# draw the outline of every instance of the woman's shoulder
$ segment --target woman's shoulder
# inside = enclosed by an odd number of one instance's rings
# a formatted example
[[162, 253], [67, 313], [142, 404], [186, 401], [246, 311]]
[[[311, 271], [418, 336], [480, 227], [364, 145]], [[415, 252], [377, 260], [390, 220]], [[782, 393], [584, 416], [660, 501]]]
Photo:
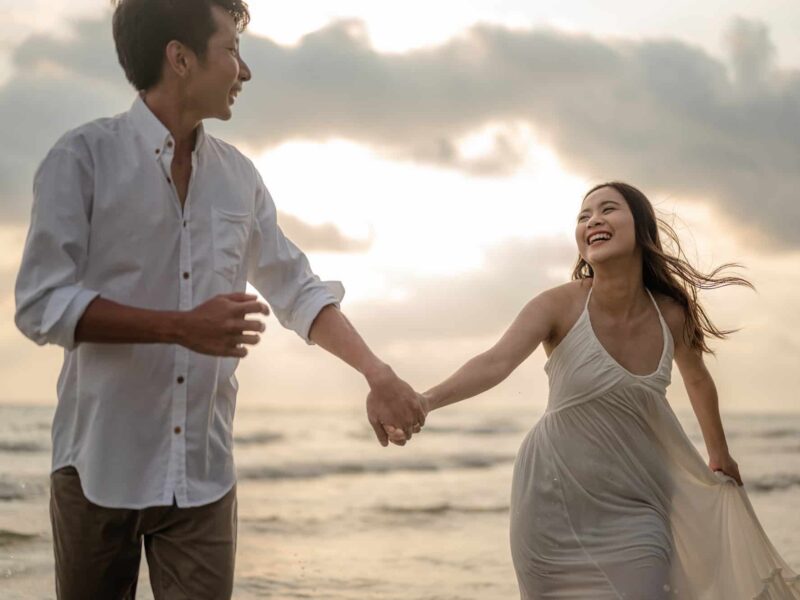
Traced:
[[549, 319], [549, 334], [544, 342], [548, 355], [575, 323], [581, 314], [587, 296], [591, 287], [591, 278], [575, 280], [547, 289], [538, 296], [538, 300], [543, 303]]
[[663, 293], [654, 292], [653, 296], [660, 310], [662, 315], [670, 330], [674, 339], [678, 339], [676, 336], [680, 335], [683, 330], [686, 319], [686, 309], [677, 301], [673, 298]]
[[557, 307], [566, 308], [574, 303], [582, 304], [585, 300], [591, 288], [592, 278], [586, 278], [571, 281], [548, 289], [541, 293], [540, 297]]

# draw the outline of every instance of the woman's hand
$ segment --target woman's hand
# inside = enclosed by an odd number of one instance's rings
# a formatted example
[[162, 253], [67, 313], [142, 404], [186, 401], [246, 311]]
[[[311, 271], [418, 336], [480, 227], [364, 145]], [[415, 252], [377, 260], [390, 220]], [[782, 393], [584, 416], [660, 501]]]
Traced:
[[[392, 425], [384, 424], [383, 427], [391, 443], [398, 445], [403, 445], [406, 439], [404, 431]], [[418, 394], [418, 398], [417, 398], [426, 418], [430, 410], [430, 398], [424, 394]], [[415, 424], [413, 427], [413, 433], [419, 433], [421, 430], [421, 425]]]
[[709, 468], [713, 471], [719, 471], [733, 478], [740, 487], [743, 483], [739, 472], [739, 468], [737, 463], [727, 451], [717, 456], [711, 456], [709, 460]]

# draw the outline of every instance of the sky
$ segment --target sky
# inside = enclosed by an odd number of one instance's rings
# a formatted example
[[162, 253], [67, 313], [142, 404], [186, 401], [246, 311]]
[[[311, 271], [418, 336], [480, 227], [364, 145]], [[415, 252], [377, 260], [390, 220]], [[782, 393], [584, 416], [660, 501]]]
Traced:
[[[240, 45], [253, 73], [228, 123], [209, 122], [209, 131], [237, 145], [255, 161], [278, 206], [282, 228], [306, 251], [321, 278], [341, 280], [348, 292], [342, 307], [376, 353], [414, 386], [425, 390], [496, 341], [530, 297], [568, 280], [577, 254], [572, 231], [583, 193], [600, 180], [623, 179], [645, 190], [661, 216], [676, 228], [693, 263], [705, 271], [728, 261], [742, 264], [758, 292], [728, 287], [700, 296], [717, 326], [740, 330], [728, 340], [711, 342], [717, 356], [706, 357], [725, 411], [797, 411], [800, 382], [800, 282], [800, 207], [795, 196], [800, 186], [800, 3], [788, 0], [639, 3], [628, 0], [528, 2], [512, 0], [407, 2], [295, 0], [289, 3], [251, 1], [252, 22]], [[110, 30], [110, 3], [105, 0], [37, 1], [22, 4], [0, 2], [0, 164], [0, 402], [53, 403], [62, 350], [30, 343], [13, 326], [13, 284], [29, 219], [32, 173], [51, 145], [67, 130], [89, 120], [126, 111], [135, 96], [116, 61]], [[363, 379], [343, 364], [285, 331], [271, 318], [264, 340], [240, 366], [240, 403], [361, 405], [367, 389]], [[548, 398], [541, 347], [510, 379], [478, 401], [541, 408]], [[669, 395], [677, 406], [688, 402], [676, 367]]]

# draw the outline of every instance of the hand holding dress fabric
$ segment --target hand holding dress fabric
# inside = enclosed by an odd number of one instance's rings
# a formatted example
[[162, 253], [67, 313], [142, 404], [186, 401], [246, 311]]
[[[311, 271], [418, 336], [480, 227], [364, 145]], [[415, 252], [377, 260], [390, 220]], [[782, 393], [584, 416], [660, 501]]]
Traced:
[[709, 460], [709, 468], [715, 472], [720, 472], [734, 479], [740, 487], [743, 483], [737, 462], [733, 459], [729, 453], [726, 452], [718, 457], [711, 457]]

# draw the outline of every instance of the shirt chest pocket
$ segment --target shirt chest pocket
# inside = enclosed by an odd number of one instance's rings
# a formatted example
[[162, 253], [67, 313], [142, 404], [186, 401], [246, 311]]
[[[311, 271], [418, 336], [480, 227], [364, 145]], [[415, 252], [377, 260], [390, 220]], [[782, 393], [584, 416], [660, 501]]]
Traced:
[[241, 213], [212, 207], [211, 218], [213, 246], [213, 262], [214, 270], [228, 281], [233, 283], [243, 263], [250, 231], [251, 214], [247, 213]]

